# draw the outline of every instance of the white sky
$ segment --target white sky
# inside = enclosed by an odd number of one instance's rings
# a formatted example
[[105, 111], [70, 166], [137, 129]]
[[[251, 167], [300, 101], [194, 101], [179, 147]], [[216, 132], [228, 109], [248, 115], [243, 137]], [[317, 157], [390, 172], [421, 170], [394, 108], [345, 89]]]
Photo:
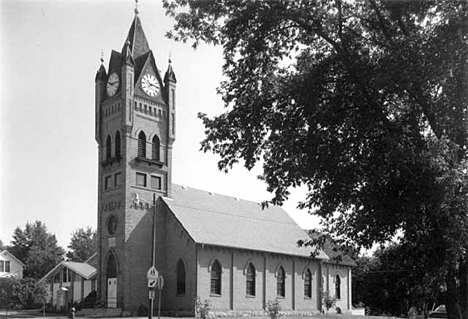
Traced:
[[[134, 17], [134, 0], [71, 1], [47, 0], [2, 0], [0, 4], [1, 17], [0, 86], [1, 109], [0, 115], [0, 238], [4, 244], [10, 244], [14, 228], [24, 228], [26, 222], [42, 221], [47, 225], [49, 232], [54, 233], [63, 249], [68, 246], [72, 231], [85, 226], [97, 227], [97, 144], [94, 139], [94, 79], [103, 50], [107, 69], [111, 50], [121, 50]], [[227, 174], [217, 171], [218, 157], [212, 154], [199, 152], [200, 142], [204, 137], [204, 128], [197, 116], [198, 111], [213, 115], [223, 112], [223, 104], [216, 90], [221, 80], [222, 53], [219, 47], [202, 46], [194, 52], [190, 45], [169, 40], [163, 36], [173, 25], [172, 19], [165, 17], [161, 2], [156, 0], [139, 0], [139, 7], [143, 28], [160, 70], [166, 72], [168, 55], [172, 53], [172, 63], [177, 79], [177, 133], [173, 156], [173, 183], [260, 202], [270, 198], [264, 183], [257, 179], [260, 168], [250, 172], [240, 165]], [[318, 226], [318, 219], [295, 209], [297, 202], [303, 198], [301, 192], [295, 191], [283, 208], [305, 229]]]

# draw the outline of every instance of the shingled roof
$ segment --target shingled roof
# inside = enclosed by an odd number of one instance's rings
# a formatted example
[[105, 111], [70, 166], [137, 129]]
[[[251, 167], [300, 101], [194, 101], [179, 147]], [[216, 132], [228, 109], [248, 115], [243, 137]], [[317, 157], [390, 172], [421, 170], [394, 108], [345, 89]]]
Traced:
[[[299, 256], [309, 257], [313, 249], [309, 247], [299, 247], [297, 242], [307, 238], [308, 234], [295, 223], [284, 210], [278, 207], [270, 207], [263, 210], [260, 204], [227, 196], [177, 185], [173, 185], [173, 199], [163, 198], [163, 200], [191, 237], [196, 243], [219, 246]], [[327, 255], [320, 251], [317, 259], [328, 259]]]

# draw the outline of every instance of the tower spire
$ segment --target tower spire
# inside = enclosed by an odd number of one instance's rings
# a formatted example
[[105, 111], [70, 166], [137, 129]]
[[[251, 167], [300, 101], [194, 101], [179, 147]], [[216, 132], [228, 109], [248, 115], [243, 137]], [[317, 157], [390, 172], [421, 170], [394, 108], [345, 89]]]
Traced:
[[135, 0], [135, 10], [134, 8], [135, 15], [138, 15], [139, 13], [138, 4], [138, 0]]

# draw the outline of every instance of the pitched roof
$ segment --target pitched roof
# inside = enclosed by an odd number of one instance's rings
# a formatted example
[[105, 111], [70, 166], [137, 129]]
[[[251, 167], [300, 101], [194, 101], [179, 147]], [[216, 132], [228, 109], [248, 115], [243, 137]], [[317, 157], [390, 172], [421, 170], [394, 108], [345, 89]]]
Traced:
[[[284, 210], [278, 207], [262, 208], [260, 204], [227, 196], [177, 185], [173, 185], [173, 199], [163, 198], [163, 200], [191, 237], [196, 243], [284, 254], [309, 257], [313, 249], [309, 247], [299, 247], [297, 241], [309, 237], [289, 216]], [[329, 258], [321, 251], [316, 258], [323, 259]]]
[[6, 250], [2, 251], [0, 251], [0, 255], [6, 256], [6, 255], [10, 256], [10, 259], [12, 259], [19, 263], [21, 266], [25, 267], [24, 263], [19, 260], [18, 258], [8, 251]]
[[68, 268], [75, 272], [81, 276], [86, 280], [91, 278], [97, 274], [97, 269], [94, 267], [85, 262], [78, 262], [62, 261], [45, 275], [45, 276], [42, 277], [40, 281], [46, 280], [51, 275], [55, 274], [58, 269], [64, 267]]

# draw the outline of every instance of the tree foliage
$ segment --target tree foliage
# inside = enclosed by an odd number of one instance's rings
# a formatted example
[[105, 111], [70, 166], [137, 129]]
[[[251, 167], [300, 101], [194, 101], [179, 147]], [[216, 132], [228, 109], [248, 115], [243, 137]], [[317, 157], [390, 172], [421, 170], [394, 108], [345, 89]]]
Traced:
[[206, 139], [201, 143], [202, 150], [220, 154], [219, 168], [226, 171], [241, 160], [249, 170], [258, 163], [264, 167], [261, 177], [274, 197], [265, 204], [282, 204], [293, 187], [304, 185], [309, 189], [307, 196], [299, 205], [322, 217], [324, 227], [330, 232], [357, 246], [368, 248], [375, 242], [386, 242], [399, 234], [401, 243], [413, 243], [419, 252], [433, 258], [428, 264], [451, 293], [445, 300], [450, 318], [461, 318], [460, 304], [468, 317], [467, 307], [466, 278], [457, 278], [458, 268], [466, 267], [468, 235], [468, 169], [467, 165], [468, 5], [466, 1], [439, 0], [435, 1], [324, 1], [237, 1], [229, 0], [207, 1], [165, 0], [164, 4], [168, 14], [175, 18], [176, 24], [168, 36], [180, 41], [193, 41], [194, 48], [201, 42], [222, 45], [225, 62], [223, 69], [226, 79], [219, 87], [227, 111], [212, 118], [199, 113], [206, 129]]
[[49, 233], [45, 224], [40, 221], [37, 221], [33, 223], [26, 223], [24, 230], [18, 227], [14, 230], [12, 244], [8, 249], [11, 253], [25, 264], [25, 268], [23, 272], [23, 276], [39, 279], [58, 264], [63, 259], [64, 251], [57, 243], [57, 240], [54, 234]]
[[67, 259], [71, 261], [79, 262], [83, 262], [93, 255], [97, 250], [97, 244], [96, 231], [89, 227], [84, 228], [80, 228], [73, 232], [71, 240], [69, 246], [68, 245], [69, 250], [66, 254]]
[[353, 271], [353, 303], [364, 305], [368, 313], [372, 315], [383, 314], [394, 316], [399, 316], [414, 307], [422, 312], [427, 311], [444, 302], [444, 293], [439, 286], [444, 278], [439, 278], [440, 273], [427, 264], [433, 263], [432, 257], [420, 252], [417, 246], [409, 243], [402, 244], [392, 243], [386, 247], [376, 250], [371, 257], [365, 256], [356, 259], [357, 266]]

